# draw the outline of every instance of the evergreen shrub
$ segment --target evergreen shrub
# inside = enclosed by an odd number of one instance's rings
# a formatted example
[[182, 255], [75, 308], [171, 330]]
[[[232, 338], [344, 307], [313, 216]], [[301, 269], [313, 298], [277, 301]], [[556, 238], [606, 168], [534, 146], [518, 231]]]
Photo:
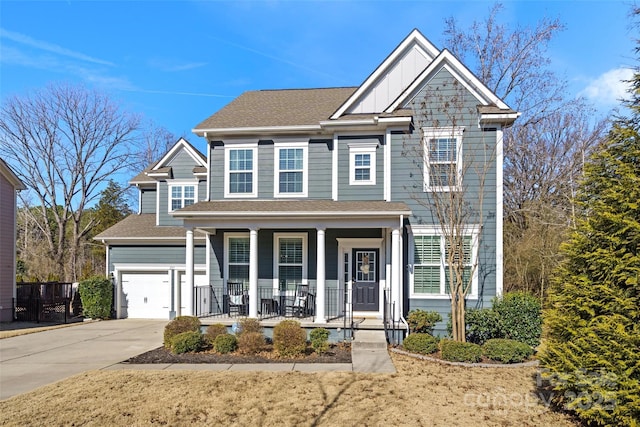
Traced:
[[436, 352], [438, 348], [438, 339], [431, 335], [426, 333], [415, 333], [411, 334], [404, 339], [402, 344], [405, 349], [410, 352], [418, 353], [423, 354], [430, 354]]
[[416, 309], [409, 312], [407, 319], [409, 325], [412, 333], [423, 333], [432, 334], [436, 323], [442, 321], [442, 316], [438, 312], [434, 311], [425, 311], [420, 309]]
[[196, 317], [192, 316], [178, 316], [166, 325], [164, 331], [164, 344], [166, 348], [171, 348], [172, 342], [173, 337], [181, 333], [191, 331], [200, 333], [200, 328], [201, 324], [200, 320]]
[[273, 342], [274, 348], [278, 355], [282, 357], [295, 357], [303, 354], [306, 349], [306, 331], [301, 327], [300, 323], [294, 320], [284, 320], [275, 326], [273, 332]]
[[176, 335], [171, 339], [171, 351], [176, 354], [180, 354], [188, 352], [196, 352], [202, 349], [204, 343], [202, 334], [198, 331], [186, 331], [188, 332], [183, 332]]
[[219, 335], [228, 333], [227, 332], [227, 328], [225, 325], [221, 324], [217, 323], [219, 324], [213, 324], [208, 326], [205, 333], [205, 339], [212, 345], [215, 340], [215, 338]]
[[324, 353], [329, 350], [329, 345], [328, 340], [330, 333], [328, 329], [322, 328], [316, 328], [310, 331], [310, 339], [311, 345], [315, 352], [319, 354]]
[[239, 329], [236, 334], [238, 337], [245, 333], [256, 333], [263, 334], [263, 328], [258, 319], [252, 318], [243, 318], [239, 323]]
[[518, 363], [527, 360], [533, 353], [533, 349], [528, 345], [518, 341], [507, 339], [501, 339], [500, 338], [487, 340], [482, 346], [483, 354], [490, 359], [495, 361], [499, 361], [503, 363]]
[[504, 294], [502, 297], [494, 297], [492, 309], [498, 314], [500, 324], [501, 336], [495, 338], [506, 338], [511, 339], [525, 343], [533, 347], [539, 346], [542, 329], [542, 309], [541, 304], [538, 298], [531, 294], [526, 292], [512, 292]]
[[480, 361], [482, 357], [482, 347], [476, 344], [465, 342], [460, 342], [446, 339], [440, 341], [440, 347], [442, 359], [455, 362], [468, 362], [475, 363]]
[[225, 333], [217, 336], [213, 343], [213, 347], [216, 352], [223, 354], [229, 353], [235, 351], [238, 347], [237, 343], [237, 339], [235, 335]]
[[500, 338], [502, 334], [500, 323], [500, 314], [492, 309], [468, 309], [465, 314], [466, 332], [466, 341], [481, 345], [486, 341], [493, 338]]
[[84, 317], [96, 319], [108, 319], [111, 313], [113, 294], [113, 286], [111, 282], [108, 278], [101, 276], [94, 276], [79, 283], [78, 289], [82, 303]]
[[265, 338], [263, 334], [259, 332], [244, 332], [237, 337], [238, 351], [244, 354], [257, 354], [265, 349], [266, 342]]

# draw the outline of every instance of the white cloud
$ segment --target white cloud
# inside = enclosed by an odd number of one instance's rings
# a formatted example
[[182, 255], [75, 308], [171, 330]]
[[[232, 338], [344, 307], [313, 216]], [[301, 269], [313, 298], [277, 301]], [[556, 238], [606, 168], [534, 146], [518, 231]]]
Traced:
[[585, 88], [577, 94], [584, 97], [601, 106], [612, 107], [620, 104], [620, 100], [628, 97], [628, 90], [630, 85], [627, 81], [633, 79], [633, 70], [629, 68], [625, 68], [621, 67], [607, 71], [596, 78], [590, 81], [586, 88]]

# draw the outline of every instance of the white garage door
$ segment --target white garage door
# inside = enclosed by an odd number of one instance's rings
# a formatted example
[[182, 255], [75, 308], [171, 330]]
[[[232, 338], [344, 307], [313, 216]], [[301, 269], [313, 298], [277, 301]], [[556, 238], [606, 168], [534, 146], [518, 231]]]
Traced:
[[168, 274], [165, 270], [164, 272], [134, 272], [122, 273], [121, 277], [123, 294], [121, 297], [122, 317], [135, 318], [169, 319], [169, 315], [171, 299], [171, 288]]

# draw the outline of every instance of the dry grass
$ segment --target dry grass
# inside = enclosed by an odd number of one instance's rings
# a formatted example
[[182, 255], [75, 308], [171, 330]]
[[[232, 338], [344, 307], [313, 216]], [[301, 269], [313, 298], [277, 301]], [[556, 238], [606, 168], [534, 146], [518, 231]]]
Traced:
[[130, 426], [156, 424], [174, 426], [190, 425], [287, 426], [421, 425], [428, 426], [574, 426], [569, 417], [549, 411], [535, 396], [535, 368], [520, 368], [510, 369], [453, 367], [393, 354], [392, 358], [398, 370], [398, 374], [306, 373], [170, 371], [92, 371], [11, 399], [0, 402], [0, 425], [45, 425]]

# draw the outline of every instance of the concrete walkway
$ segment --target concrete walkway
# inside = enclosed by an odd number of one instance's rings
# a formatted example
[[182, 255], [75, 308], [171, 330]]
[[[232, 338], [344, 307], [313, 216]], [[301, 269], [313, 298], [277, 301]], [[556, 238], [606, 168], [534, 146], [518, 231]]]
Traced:
[[396, 372], [388, 353], [383, 331], [356, 331], [352, 349], [352, 363], [283, 363], [261, 364], [126, 364], [121, 362], [129, 358], [153, 349], [162, 345], [164, 327], [168, 321], [125, 319], [86, 323], [71, 327], [50, 330], [0, 340], [0, 400], [14, 396], [86, 371], [99, 369], [112, 370], [134, 369], [139, 370], [259, 371], [282, 372], [292, 371], [301, 372], [341, 372], [392, 373]]

